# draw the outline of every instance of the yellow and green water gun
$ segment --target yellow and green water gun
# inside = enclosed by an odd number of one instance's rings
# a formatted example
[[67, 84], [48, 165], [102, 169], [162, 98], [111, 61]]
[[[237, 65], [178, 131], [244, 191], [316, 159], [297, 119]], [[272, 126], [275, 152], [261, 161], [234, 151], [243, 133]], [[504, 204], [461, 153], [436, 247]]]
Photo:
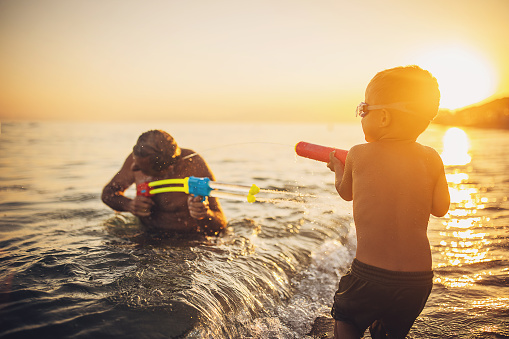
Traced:
[[221, 198], [226, 198], [238, 200], [242, 199], [247, 199], [248, 202], [252, 203], [256, 201], [255, 195], [261, 190], [254, 184], [250, 186], [234, 185], [215, 182], [206, 177], [203, 178], [190, 176], [190, 177], [175, 179], [166, 179], [141, 183], [137, 185], [137, 195], [146, 196], [150, 197], [156, 194], [170, 192], [183, 192], [187, 194], [204, 197], [209, 196]]

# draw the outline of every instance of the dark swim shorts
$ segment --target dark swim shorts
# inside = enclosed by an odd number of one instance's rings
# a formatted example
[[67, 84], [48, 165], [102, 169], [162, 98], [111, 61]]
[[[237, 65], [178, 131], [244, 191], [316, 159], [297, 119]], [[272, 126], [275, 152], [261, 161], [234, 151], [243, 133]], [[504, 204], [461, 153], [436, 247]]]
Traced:
[[342, 277], [339, 283], [339, 288], [334, 295], [334, 303], [331, 313], [333, 318], [353, 325], [358, 331], [360, 337], [362, 337], [366, 329], [373, 324], [370, 330], [373, 338], [386, 338], [385, 332], [392, 338], [404, 338], [423, 309], [431, 291], [433, 283], [433, 271], [415, 272], [403, 272], [387, 270], [365, 264], [354, 258], [350, 271]]

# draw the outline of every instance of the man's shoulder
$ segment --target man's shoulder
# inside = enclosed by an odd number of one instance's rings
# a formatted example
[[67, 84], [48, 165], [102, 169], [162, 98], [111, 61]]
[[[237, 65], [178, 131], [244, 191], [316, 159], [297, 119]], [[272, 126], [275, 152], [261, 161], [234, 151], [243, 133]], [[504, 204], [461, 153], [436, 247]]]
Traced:
[[194, 150], [185, 148], [180, 148], [181, 150], [181, 156], [187, 156], [195, 154], [198, 155]]
[[178, 165], [177, 169], [181, 174], [186, 176], [207, 177], [213, 177], [212, 173], [207, 164], [205, 160], [202, 156], [191, 149], [182, 149], [181, 154], [181, 160]]
[[181, 148], [181, 153], [180, 158], [192, 164], [193, 163], [200, 163], [204, 162], [204, 158], [198, 153], [191, 149], [189, 149]]

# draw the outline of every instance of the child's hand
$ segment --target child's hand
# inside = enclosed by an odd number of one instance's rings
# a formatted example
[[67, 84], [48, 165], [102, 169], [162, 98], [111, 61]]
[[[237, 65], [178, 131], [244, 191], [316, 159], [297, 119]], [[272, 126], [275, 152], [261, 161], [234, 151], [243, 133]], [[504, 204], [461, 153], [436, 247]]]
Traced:
[[337, 169], [343, 169], [344, 171], [344, 165], [335, 155], [335, 151], [331, 151], [329, 155], [329, 161], [327, 164], [327, 166], [331, 171], [336, 172]]
[[345, 195], [342, 188], [343, 177], [345, 172], [345, 166], [335, 155], [335, 151], [332, 151], [329, 155], [329, 161], [327, 165], [328, 168], [335, 173], [335, 186], [336, 190], [343, 199], [349, 201], [353, 199], [346, 195]]

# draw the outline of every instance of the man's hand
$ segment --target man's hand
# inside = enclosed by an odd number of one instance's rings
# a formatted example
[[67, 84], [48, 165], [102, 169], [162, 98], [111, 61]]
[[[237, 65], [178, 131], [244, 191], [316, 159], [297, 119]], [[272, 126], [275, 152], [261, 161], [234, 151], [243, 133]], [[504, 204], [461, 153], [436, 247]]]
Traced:
[[191, 193], [188, 197], [188, 206], [191, 217], [192, 217], [199, 220], [208, 217], [209, 205], [208, 199], [206, 198], [202, 201], [201, 202], [202, 198], [201, 196], [195, 196]]
[[154, 203], [151, 198], [143, 196], [137, 196], [133, 199], [132, 199], [129, 205], [129, 212], [136, 216], [141, 217], [145, 217], [150, 216], [151, 212], [151, 209], [154, 204]]

